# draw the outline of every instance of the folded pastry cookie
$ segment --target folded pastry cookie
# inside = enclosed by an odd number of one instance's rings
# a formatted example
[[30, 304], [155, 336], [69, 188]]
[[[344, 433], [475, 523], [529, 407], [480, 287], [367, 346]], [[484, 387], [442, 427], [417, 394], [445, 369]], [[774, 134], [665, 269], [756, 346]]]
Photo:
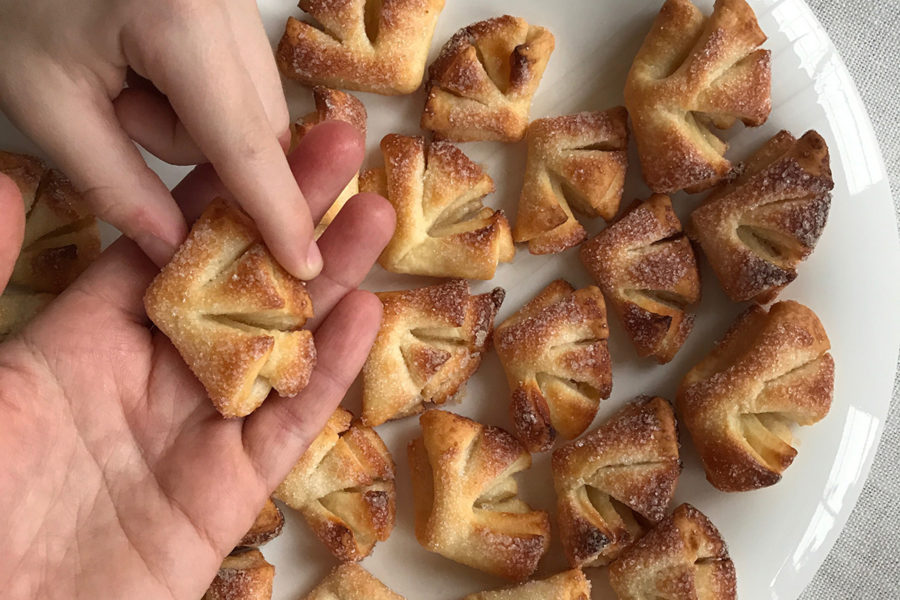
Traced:
[[681, 504], [673, 513], [642, 538], [625, 550], [609, 569], [610, 582], [619, 600], [734, 600], [736, 596], [736, 580], [734, 566], [718, 531], [706, 516], [689, 504]]
[[274, 496], [302, 514], [314, 532], [339, 560], [346, 561], [358, 561], [369, 555], [377, 542], [387, 540], [393, 528], [395, 515], [395, 474], [394, 463], [384, 443], [375, 431], [362, 425], [346, 410], [339, 408], [275, 492]]
[[443, 8], [445, 0], [300, 0], [299, 7], [310, 16], [309, 22], [288, 18], [285, 32], [276, 50], [277, 63], [284, 76], [307, 85], [317, 85], [391, 95], [412, 93], [421, 85], [431, 41], [438, 16]]
[[422, 546], [449, 559], [492, 574], [518, 581], [524, 580], [534, 572], [540, 559], [548, 549], [550, 536], [549, 518], [545, 512], [533, 510], [518, 497], [518, 487], [513, 475], [531, 466], [531, 456], [511, 435], [499, 428], [484, 425], [449, 412], [432, 409], [420, 417], [422, 436], [412, 441], [408, 449], [413, 485], [416, 537]]
[[456, 141], [470, 141], [489, 140], [514, 142], [522, 139], [528, 126], [531, 103], [555, 44], [553, 35], [542, 27], [531, 25], [521, 18], [505, 15], [470, 25], [457, 32], [443, 47], [438, 57], [429, 68], [426, 89], [427, 98], [421, 122], [422, 129], [433, 131], [437, 139]]
[[267, 562], [259, 550], [252, 548], [241, 548], [225, 558], [215, 578], [204, 595], [202, 600], [271, 600], [275, 570], [274, 566]]
[[755, 14], [745, 0], [717, 0], [712, 15], [706, 18], [690, 0], [667, 0], [661, 10], [634, 61], [626, 81], [625, 102], [631, 118], [644, 178], [654, 193], [670, 193], [684, 189], [692, 193], [706, 189], [730, 174], [733, 165], [723, 156], [728, 147], [710, 128], [728, 129], [738, 120], [749, 126], [758, 126], [765, 122], [771, 110], [770, 89], [770, 51], [758, 48], [767, 38], [758, 25]]
[[552, 447], [558, 432], [564, 439], [574, 439], [592, 423], [601, 399], [609, 397], [613, 385], [607, 341], [609, 335], [604, 299], [599, 289], [593, 286], [576, 291], [567, 281], [558, 280], [553, 282], [520, 310], [496, 328], [495, 345], [512, 391], [511, 413], [514, 433], [531, 452], [545, 451]]
[[669, 403], [662, 399], [645, 397], [627, 405], [590, 434], [554, 451], [552, 465], [556, 491], [560, 537], [571, 567], [590, 567], [606, 565], [655, 524], [664, 518], [681, 470], [674, 413]]
[[678, 411], [690, 433], [704, 466], [708, 480], [722, 491], [745, 491], [776, 484], [798, 452], [792, 447], [791, 424], [811, 425], [825, 417], [831, 406], [834, 377], [834, 361], [829, 353], [830, 343], [821, 322], [811, 309], [792, 301], [775, 303], [769, 310], [754, 305], [740, 317], [710, 353], [685, 376], [678, 391]]
[[305, 387], [315, 363], [316, 354], [311, 332], [302, 329], [307, 319], [313, 316], [312, 305], [304, 283], [291, 276], [271, 256], [253, 222], [243, 212], [221, 200], [215, 200], [193, 226], [187, 239], [151, 284], [144, 297], [144, 305], [151, 320], [172, 342], [192, 371], [204, 386], [217, 410], [225, 417], [243, 417], [253, 412], [265, 399], [273, 388], [283, 396], [295, 396]]
[[313, 590], [306, 596], [304, 600], [405, 600], [402, 596], [396, 594], [362, 567], [355, 563], [345, 563], [338, 566]]
[[[367, 126], [367, 112], [362, 102], [354, 96], [345, 92], [324, 87], [318, 86], [313, 89], [313, 94], [316, 110], [291, 125], [291, 152], [301, 140], [315, 125], [325, 121], [342, 121], [354, 126], [360, 133], [365, 141]], [[316, 226], [315, 234], [318, 239], [349, 199], [359, 191], [358, 173], [351, 180], [337, 198]]]
[[829, 213], [833, 183], [827, 144], [817, 132], [809, 131], [798, 140], [785, 130], [770, 140], [748, 160], [741, 175], [733, 181], [718, 188], [691, 214], [688, 230], [689, 235], [700, 244], [727, 294], [735, 301], [751, 300], [762, 303], [773, 301], [783, 288], [797, 277], [796, 267], [813, 251], [824, 228]]
[[424, 410], [426, 404], [442, 404], [459, 396], [465, 383], [478, 368], [490, 344], [495, 316], [506, 294], [502, 288], [495, 288], [491, 293], [470, 296], [468, 283], [462, 280], [454, 280], [446, 283], [417, 289], [378, 293], [384, 307], [381, 328], [363, 369], [362, 419], [365, 424], [374, 427], [386, 421], [416, 414]]
[[463, 600], [590, 600], [591, 584], [582, 571], [577, 569], [563, 572], [542, 580], [532, 581], [510, 588], [499, 590], [482, 592], [466, 596]]
[[379, 263], [387, 270], [398, 273], [486, 280], [492, 279], [499, 262], [512, 262], [515, 251], [509, 224], [502, 211], [495, 211], [482, 205], [483, 198], [495, 190], [493, 182], [480, 166], [473, 162], [455, 146], [445, 142], [426, 143], [423, 138], [392, 135], [385, 136], [381, 143], [385, 167], [364, 172], [360, 181], [360, 190], [377, 193], [388, 199], [395, 209], [397, 220], [395, 233], [379, 259]]
[[622, 106], [605, 111], [539, 119], [529, 125], [526, 136], [528, 147], [525, 177], [513, 234], [515, 242], [527, 242], [531, 254], [546, 254], [560, 252], [578, 244], [588, 235], [574, 213], [593, 218], [600, 216], [609, 221], [616, 215], [622, 195], [627, 164], [627, 112]]
[[688, 306], [699, 302], [701, 290], [696, 257], [667, 196], [653, 195], [647, 201], [636, 203], [616, 222], [581, 247], [581, 260], [622, 320], [625, 329], [641, 357], [653, 356], [660, 364], [670, 362], [693, 329], [694, 315], [687, 312]]
[[239, 547], [258, 547], [270, 541], [279, 535], [283, 529], [284, 521], [284, 517], [281, 511], [271, 499], [268, 499], [251, 527], [238, 544]]
[[38, 158], [0, 151], [0, 171], [16, 183], [23, 198], [26, 218], [23, 244], [13, 269], [7, 288], [0, 296], [0, 340], [18, 330], [58, 294], [77, 278], [100, 253], [100, 238], [96, 219], [87, 210], [84, 201], [66, 177], [58, 171], [50, 169]]

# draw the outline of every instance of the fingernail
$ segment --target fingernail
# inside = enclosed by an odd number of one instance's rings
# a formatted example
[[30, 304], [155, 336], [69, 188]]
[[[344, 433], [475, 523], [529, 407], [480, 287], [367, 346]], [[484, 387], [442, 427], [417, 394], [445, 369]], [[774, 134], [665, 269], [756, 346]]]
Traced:
[[162, 267], [170, 261], [176, 250], [176, 246], [152, 234], [144, 234], [137, 237], [136, 241], [145, 254], [158, 266]]
[[306, 255], [307, 279], [312, 279], [319, 275], [323, 267], [323, 259], [320, 251], [314, 239], [310, 244]]

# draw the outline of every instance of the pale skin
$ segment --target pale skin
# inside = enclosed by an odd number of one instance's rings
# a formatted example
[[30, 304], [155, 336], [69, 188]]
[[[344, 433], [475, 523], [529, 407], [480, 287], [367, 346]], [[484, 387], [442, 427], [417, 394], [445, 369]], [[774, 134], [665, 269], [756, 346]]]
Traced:
[[[319, 358], [308, 388], [296, 398], [270, 397], [253, 415], [241, 420], [222, 420], [167, 338], [150, 328], [140, 298], [158, 269], [130, 239], [117, 241], [64, 293], [20, 333], [0, 346], [0, 531], [5, 557], [0, 563], [0, 587], [3, 598], [82, 599], [124, 598], [196, 600], [202, 596], [222, 560], [247, 530], [270, 493], [284, 477], [336, 407], [364, 361], [380, 323], [381, 305], [373, 294], [356, 289], [394, 230], [392, 207], [379, 196], [363, 194], [351, 200], [319, 241], [324, 259], [323, 273], [308, 284], [317, 315], [312, 322]], [[322, 124], [308, 134], [286, 164], [307, 201], [312, 218], [321, 216], [362, 161], [362, 142], [352, 127], [335, 122]], [[0, 286], [6, 283], [22, 238], [24, 217], [19, 193], [9, 178], [0, 177]], [[189, 223], [213, 197], [228, 193], [209, 167], [200, 167], [172, 192]]]

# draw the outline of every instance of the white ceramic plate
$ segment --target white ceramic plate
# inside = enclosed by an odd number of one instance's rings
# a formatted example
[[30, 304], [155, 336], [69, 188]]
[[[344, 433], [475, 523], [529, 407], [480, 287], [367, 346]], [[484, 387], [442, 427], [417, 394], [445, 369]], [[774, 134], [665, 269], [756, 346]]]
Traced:
[[[844, 65], [810, 10], [801, 0], [753, 0], [753, 4], [773, 55], [773, 114], [766, 125], [754, 131], [737, 126], [727, 134], [733, 146], [728, 156], [739, 160], [782, 127], [796, 134], [816, 128], [830, 144], [836, 189], [829, 223], [814, 255], [800, 269], [800, 276], [781, 296], [804, 302], [818, 313], [830, 335], [837, 367], [835, 397], [830, 415], [818, 425], [796, 431], [799, 455], [778, 485], [761, 491], [729, 495], [716, 491], [706, 481], [688, 436], [682, 432], [684, 468], [674, 502], [690, 501], [712, 519], [727, 542], [737, 569], [740, 598], [796, 598], [812, 579], [846, 521], [864, 483], [888, 409], [900, 335], [900, 250], [883, 162], [867, 115]], [[432, 56], [457, 28], [507, 11], [551, 29], [557, 45], [532, 108], [532, 118], [607, 108], [621, 103], [626, 72], [662, 0], [526, 0], [448, 0], [435, 33]], [[411, 491], [404, 447], [418, 432], [418, 420], [412, 418], [378, 427], [398, 466], [397, 524], [389, 541], [378, 545], [363, 566], [408, 599], [454, 600], [474, 591], [502, 586], [504, 582], [422, 550], [413, 536]], [[705, 353], [744, 307], [727, 301], [712, 273], [705, 269], [703, 295], [694, 332], [674, 361], [664, 367], [638, 358], [614, 317], [610, 319], [614, 382], [612, 397], [602, 404], [597, 423], [638, 394], [656, 394], [672, 399], [680, 377]], [[302, 598], [336, 562], [310, 533], [301, 518], [287, 509], [286, 533], [263, 549], [269, 561], [276, 565], [275, 600]], [[574, 251], [551, 257], [534, 257], [521, 247], [514, 263], [500, 267], [494, 281], [473, 284], [478, 292], [499, 284], [508, 291], [498, 323], [555, 278], [564, 277], [579, 287], [590, 283]], [[509, 427], [508, 391], [497, 356], [491, 352], [470, 382], [464, 400], [450, 409], [484, 422]], [[514, 216], [524, 162], [524, 145], [484, 144], [463, 144], [463, 150], [486, 167], [498, 186], [488, 203]], [[420, 93], [395, 99], [360, 93], [369, 113], [368, 165], [381, 164], [378, 142], [388, 132], [416, 134], [424, 95]], [[519, 478], [524, 496], [533, 506], [553, 512], [554, 501], [547, 454], [535, 457], [534, 467]], [[291, 0], [260, 0], [264, 21], [274, 44], [280, 38], [286, 16], [300, 14]], [[365, 285], [374, 290], [417, 287], [426, 279], [390, 275], [376, 267]], [[309, 90], [287, 83], [293, 116], [305, 114], [311, 106]], [[535, 575], [544, 577], [565, 567], [557, 539]], [[5, 122], [0, 123], [0, 147], [36, 150]], [[613, 599], [604, 569], [591, 569], [595, 599]], [[649, 193], [632, 167], [623, 204]], [[185, 171], [150, 161], [170, 186], [177, 182]], [[675, 206], [684, 218], [698, 198], [678, 195]], [[344, 404], [358, 414], [360, 393], [354, 388]], [[601, 219], [589, 225], [592, 234], [602, 228]]]

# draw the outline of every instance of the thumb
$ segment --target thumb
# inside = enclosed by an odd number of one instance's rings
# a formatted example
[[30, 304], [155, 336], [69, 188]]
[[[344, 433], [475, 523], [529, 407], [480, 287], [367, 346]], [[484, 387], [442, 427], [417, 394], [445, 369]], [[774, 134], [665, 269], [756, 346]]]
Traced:
[[25, 218], [23, 201], [18, 186], [8, 177], [0, 172], [0, 293], [5, 289], [20, 251], [24, 236]]

